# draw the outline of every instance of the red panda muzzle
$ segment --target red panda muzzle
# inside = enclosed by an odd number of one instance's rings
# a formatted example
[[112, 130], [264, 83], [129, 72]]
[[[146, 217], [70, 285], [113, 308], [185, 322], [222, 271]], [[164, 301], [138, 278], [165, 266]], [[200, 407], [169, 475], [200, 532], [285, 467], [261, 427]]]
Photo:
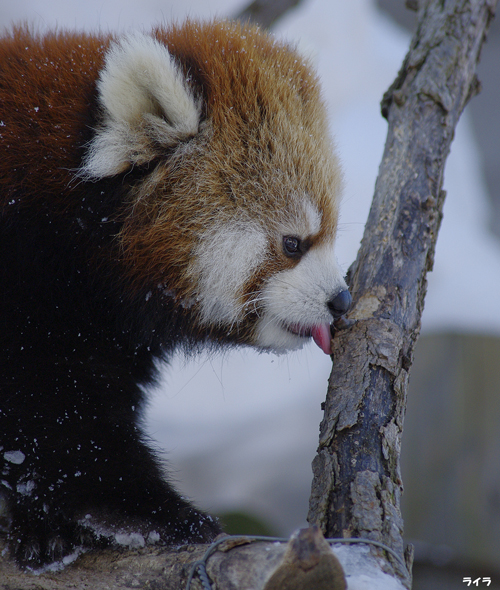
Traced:
[[343, 290], [337, 295], [326, 303], [333, 316], [335, 320], [346, 314], [350, 307], [352, 302], [352, 298], [350, 292], [347, 290]]

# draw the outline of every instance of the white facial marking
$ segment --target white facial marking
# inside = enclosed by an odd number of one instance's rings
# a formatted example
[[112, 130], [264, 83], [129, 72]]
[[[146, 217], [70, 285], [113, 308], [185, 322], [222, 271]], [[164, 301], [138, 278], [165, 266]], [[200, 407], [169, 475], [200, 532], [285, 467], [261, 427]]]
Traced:
[[256, 331], [256, 344], [265, 348], [270, 348], [278, 352], [301, 347], [306, 340], [290, 332], [286, 327], [295, 326], [306, 328], [332, 323], [332, 317], [327, 306], [329, 300], [347, 287], [334, 254], [334, 243], [328, 243], [310, 249], [293, 269], [281, 271], [268, 279], [262, 291], [264, 306], [264, 312], [257, 322]]
[[[164, 45], [152, 37], [135, 32], [112, 44], [106, 56], [105, 64], [97, 84], [100, 104], [103, 110], [103, 123], [90, 144], [80, 175], [87, 179], [93, 180], [119, 173], [135, 162], [141, 163], [152, 158], [148, 144], [148, 132], [156, 140], [169, 145], [183, 135], [193, 135], [197, 133], [200, 119], [200, 107], [186, 83], [185, 78]], [[150, 126], [146, 133], [144, 126], [145, 122]]]
[[311, 200], [306, 196], [291, 195], [286, 218], [277, 226], [282, 235], [287, 235], [300, 237], [303, 239], [309, 236], [313, 236], [321, 230], [322, 214]]
[[322, 214], [312, 202], [308, 199], [304, 199], [303, 204], [304, 210], [309, 227], [309, 235], [313, 235], [318, 234], [321, 228]]
[[265, 233], [255, 222], [245, 221], [232, 221], [207, 230], [203, 235], [195, 250], [194, 261], [188, 272], [195, 278], [198, 286], [197, 295], [201, 312], [201, 323], [207, 325], [230, 325], [242, 319], [244, 311], [240, 298], [244, 284], [250, 279], [254, 270], [263, 264], [267, 249], [267, 241]]

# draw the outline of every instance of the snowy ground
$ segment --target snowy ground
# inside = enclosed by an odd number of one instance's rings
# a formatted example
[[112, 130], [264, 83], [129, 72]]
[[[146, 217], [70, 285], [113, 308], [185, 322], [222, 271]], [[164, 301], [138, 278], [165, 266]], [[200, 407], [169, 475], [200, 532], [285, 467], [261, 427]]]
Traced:
[[[186, 364], [183, 359], [175, 359], [149, 409], [146, 427], [174, 464], [181, 488], [206, 508], [219, 511], [243, 507], [269, 519], [279, 533], [287, 533], [304, 522], [311, 478], [310, 464], [317, 444], [317, 430], [331, 362], [317, 347], [309, 346], [303, 351], [279, 358], [243, 350], [212, 358], [201, 357]], [[337, 257], [346, 270], [355, 257], [366, 219], [385, 138], [386, 124], [379, 114], [379, 99], [396, 74], [408, 46], [408, 38], [377, 12], [371, 0], [305, 0], [301, 7], [282, 20], [276, 33], [298, 43], [302, 50], [313, 57], [322, 78], [331, 113], [332, 129], [345, 170], [346, 185]], [[423, 321], [424, 330], [433, 331], [450, 328], [500, 334], [500, 245], [486, 230], [488, 211], [474, 140], [465, 117], [458, 129], [446, 172], [445, 186], [448, 196]], [[121, 30], [132, 27], [147, 28], [151, 23], [189, 16], [234, 15], [244, 3], [226, 0], [170, 2], [162, 0], [20, 0], [0, 6], [1, 23], [26, 19], [43, 28], [53, 26]]]

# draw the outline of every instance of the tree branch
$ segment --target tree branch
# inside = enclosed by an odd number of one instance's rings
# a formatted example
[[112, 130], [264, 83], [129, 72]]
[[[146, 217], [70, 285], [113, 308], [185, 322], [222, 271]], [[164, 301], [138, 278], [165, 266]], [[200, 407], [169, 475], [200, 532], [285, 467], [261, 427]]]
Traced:
[[350, 317], [355, 324], [337, 333], [333, 341], [334, 360], [320, 433], [319, 451], [313, 462], [314, 475], [308, 521], [319, 525], [327, 537], [367, 537], [385, 543], [403, 557], [404, 551], [400, 505], [402, 486], [399, 459], [409, 373], [418, 336], [427, 285], [426, 274], [432, 267], [445, 194], [442, 190], [444, 168], [457, 122], [467, 102], [479, 90], [475, 72], [482, 45], [496, 6], [497, 0], [421, 0], [418, 4], [418, 27], [400, 72], [382, 100], [382, 112], [389, 122], [387, 139], [372, 204], [358, 256], [347, 275], [354, 301]]
[[285, 13], [299, 5], [303, 0], [255, 0], [237, 15], [234, 17], [243, 21], [250, 21], [265, 28], [271, 28], [275, 22], [281, 18]]

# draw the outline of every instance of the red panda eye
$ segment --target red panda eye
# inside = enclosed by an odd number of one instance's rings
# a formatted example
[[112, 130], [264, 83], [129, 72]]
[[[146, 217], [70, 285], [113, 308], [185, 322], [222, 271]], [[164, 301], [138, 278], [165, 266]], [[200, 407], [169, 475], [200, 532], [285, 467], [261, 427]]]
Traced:
[[301, 241], [299, 238], [291, 236], [283, 236], [283, 249], [286, 256], [294, 258], [300, 257], [302, 255], [301, 246]]

